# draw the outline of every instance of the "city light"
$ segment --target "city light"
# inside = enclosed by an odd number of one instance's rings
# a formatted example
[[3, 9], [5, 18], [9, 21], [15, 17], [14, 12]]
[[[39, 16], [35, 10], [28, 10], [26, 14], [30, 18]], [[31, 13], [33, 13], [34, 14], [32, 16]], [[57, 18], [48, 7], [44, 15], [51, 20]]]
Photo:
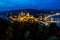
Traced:
[[[13, 17], [14, 16], [9, 16], [9, 19], [10, 17], [12, 24], [14, 21], [23, 22], [35, 23], [33, 22], [38, 23], [39, 23], [43, 22], [46, 26], [50, 26], [48, 25], [53, 22], [54, 23], [58, 21], [54, 21], [52, 17], [50, 21], [47, 20], [47, 19], [53, 16], [57, 15], [57, 13], [55, 14], [51, 14], [44, 16], [44, 18], [41, 17], [43, 16], [40, 16], [37, 18], [32, 15], [29, 14], [31, 13], [26, 13], [26, 14], [22, 12], [17, 15], [19, 16], [15, 16]], [[42, 22], [42, 20], [43, 20], [43, 21]]]

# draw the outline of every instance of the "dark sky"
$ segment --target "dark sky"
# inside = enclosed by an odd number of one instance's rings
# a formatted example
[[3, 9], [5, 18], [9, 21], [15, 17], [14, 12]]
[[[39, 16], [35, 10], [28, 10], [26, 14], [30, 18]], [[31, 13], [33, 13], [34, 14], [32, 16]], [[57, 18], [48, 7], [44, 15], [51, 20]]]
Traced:
[[28, 8], [31, 9], [29, 8], [34, 9], [40, 9], [38, 10], [45, 9], [58, 9], [56, 10], [60, 9], [60, 0], [0, 0], [0, 11], [10, 10], [17, 9], [24, 9]]

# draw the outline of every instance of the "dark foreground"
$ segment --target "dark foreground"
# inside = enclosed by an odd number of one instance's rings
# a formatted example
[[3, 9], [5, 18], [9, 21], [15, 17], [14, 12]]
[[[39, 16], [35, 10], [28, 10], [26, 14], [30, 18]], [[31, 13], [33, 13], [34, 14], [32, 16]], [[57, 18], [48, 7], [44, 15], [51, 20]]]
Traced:
[[55, 23], [51, 23], [50, 26], [46, 26], [44, 24], [43, 26], [38, 23], [31, 23], [33, 24], [25, 22], [24, 23], [20, 22], [20, 23], [16, 21], [13, 23], [12, 23], [9, 21], [3, 20], [1, 17], [0, 19], [0, 40], [60, 40], [60, 27], [59, 29]]

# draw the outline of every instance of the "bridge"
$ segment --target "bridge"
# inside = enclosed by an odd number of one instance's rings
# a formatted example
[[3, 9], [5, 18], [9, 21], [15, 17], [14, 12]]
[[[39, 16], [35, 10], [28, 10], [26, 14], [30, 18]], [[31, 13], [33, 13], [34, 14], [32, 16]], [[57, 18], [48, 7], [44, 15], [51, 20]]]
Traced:
[[55, 18], [51, 18], [51, 20], [50, 21], [46, 20], [51, 17], [60, 15], [60, 13], [55, 13], [57, 14], [52, 14], [48, 15], [43, 18], [44, 19], [44, 23], [45, 25], [49, 25], [51, 23], [60, 23], [60, 20], [56, 21], [52, 20]]
[[51, 14], [44, 17], [43, 19], [46, 20], [50, 17], [58, 15], [60, 15], [60, 13], [55, 13], [57, 14]]

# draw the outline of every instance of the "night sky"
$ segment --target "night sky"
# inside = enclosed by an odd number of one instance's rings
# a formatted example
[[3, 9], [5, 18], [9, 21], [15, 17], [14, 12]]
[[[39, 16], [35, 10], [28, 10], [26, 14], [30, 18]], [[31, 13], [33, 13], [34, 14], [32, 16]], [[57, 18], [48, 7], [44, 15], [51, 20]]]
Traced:
[[60, 0], [0, 0], [0, 11], [12, 10], [17, 9], [28, 9], [26, 8], [31, 9], [29, 8], [33, 9], [37, 9], [39, 10], [44, 9], [48, 9], [46, 10], [52, 9], [53, 10], [54, 9], [59, 10], [60, 8]]

